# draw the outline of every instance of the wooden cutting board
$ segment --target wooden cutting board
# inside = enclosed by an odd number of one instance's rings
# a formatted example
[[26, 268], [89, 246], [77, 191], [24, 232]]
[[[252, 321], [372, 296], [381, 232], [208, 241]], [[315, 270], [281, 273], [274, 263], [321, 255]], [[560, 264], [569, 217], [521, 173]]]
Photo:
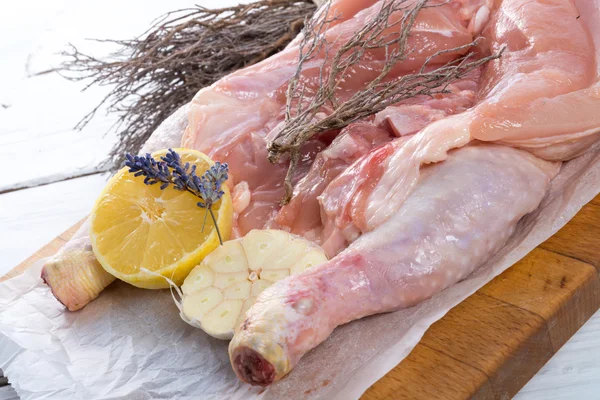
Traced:
[[[408, 357], [362, 395], [364, 400], [401, 399], [508, 399], [516, 393], [600, 307], [600, 195], [580, 210], [576, 217], [551, 238], [539, 246], [527, 256], [456, 307], [431, 327]], [[77, 224], [34, 254], [0, 280], [18, 275], [38, 259], [52, 255], [73, 235], [80, 224]]]

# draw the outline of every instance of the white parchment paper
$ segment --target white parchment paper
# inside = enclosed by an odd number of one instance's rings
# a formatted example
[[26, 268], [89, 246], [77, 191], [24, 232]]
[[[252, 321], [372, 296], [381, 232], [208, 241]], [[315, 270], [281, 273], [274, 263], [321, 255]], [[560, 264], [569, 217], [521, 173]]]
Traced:
[[459, 303], [517, 261], [567, 223], [579, 209], [600, 192], [600, 144], [586, 154], [565, 164], [553, 182], [549, 193], [538, 210], [522, 219], [514, 235], [502, 250], [465, 280], [411, 309], [366, 318], [338, 328], [328, 340], [305, 356], [289, 376], [267, 389], [254, 388], [239, 382], [230, 368], [227, 352], [227, 342], [216, 340], [182, 322], [168, 292], [137, 289], [116, 281], [96, 300], [80, 311], [71, 314], [59, 304], [39, 278], [41, 263], [37, 264], [24, 274], [0, 284], [0, 366], [22, 399], [247, 399], [356, 399], [370, 386], [400, 362], [412, 349], [430, 325]]

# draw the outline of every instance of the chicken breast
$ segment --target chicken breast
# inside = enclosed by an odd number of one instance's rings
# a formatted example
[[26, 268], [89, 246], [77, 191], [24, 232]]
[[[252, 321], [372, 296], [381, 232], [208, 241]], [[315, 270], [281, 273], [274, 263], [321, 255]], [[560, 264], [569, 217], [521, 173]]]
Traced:
[[[567, 160], [579, 154], [600, 138], [600, 97], [597, 92], [600, 88], [597, 58], [599, 44], [596, 32], [600, 23], [599, 12], [593, 12], [585, 18], [577, 18], [579, 11], [573, 1], [553, 0], [503, 0], [492, 13], [491, 20], [483, 32], [488, 49], [495, 52], [505, 48], [501, 58], [490, 62], [485, 69], [478, 87], [476, 105], [466, 111], [431, 123], [397, 149], [398, 144], [393, 144], [377, 153], [373, 153], [360, 160], [362, 167], [349, 169], [332, 182], [323, 194], [322, 203], [327, 219], [323, 224], [331, 225], [334, 220], [336, 234], [351, 242], [361, 233], [375, 229], [398, 210], [418, 180], [420, 166], [430, 163], [443, 161], [450, 149], [463, 146], [474, 140], [500, 143], [525, 149], [540, 157], [550, 160]], [[559, 29], [546, 30], [548, 18], [558, 21]], [[336, 201], [341, 186], [351, 187]]]
[[[207, 153], [212, 159], [229, 163], [233, 185], [244, 182], [245, 207], [238, 207], [238, 232], [241, 236], [252, 229], [267, 226], [279, 210], [279, 201], [284, 195], [283, 183], [288, 165], [286, 161], [273, 165], [267, 161], [266, 143], [279, 129], [284, 119], [287, 85], [297, 69], [299, 49], [299, 41], [294, 41], [283, 51], [260, 63], [227, 76], [209, 88], [202, 89], [192, 100], [189, 115], [189, 124], [181, 144]], [[390, 74], [390, 78], [400, 76], [420, 67], [427, 58], [439, 51], [467, 44], [473, 41], [473, 33], [468, 27], [472, 14], [465, 10], [465, 2], [456, 1], [450, 6], [426, 8], [420, 12], [408, 44], [412, 50], [406, 60], [398, 64]], [[340, 0], [333, 2], [329, 12], [338, 18], [323, 32], [332, 52], [349, 38], [380, 10], [382, 3], [369, 0], [354, 1]], [[364, 61], [350, 72], [338, 86], [336, 96], [341, 100], [349, 97], [380, 73], [386, 56], [385, 49], [370, 49], [363, 57]], [[323, 53], [304, 64], [301, 79], [308, 99], [320, 83], [319, 75], [322, 64], [326, 73], [329, 67]], [[306, 146], [294, 182], [303, 178], [317, 153], [328, 145], [338, 132], [332, 132], [311, 140]], [[445, 63], [460, 56], [465, 50], [446, 53], [436, 58], [433, 63]], [[422, 117], [424, 108], [403, 109], [405, 119], [414, 114], [429, 122], [437, 116]], [[448, 97], [456, 98], [457, 102], [463, 103], [465, 98], [452, 92]], [[455, 108], [446, 105], [445, 109], [449, 114], [461, 108], [458, 103]], [[412, 104], [426, 103], [432, 99], [423, 97]], [[487, 1], [468, 1], [468, 8]], [[393, 14], [392, 19], [400, 19], [403, 13]], [[324, 115], [332, 110], [325, 107], [321, 110]], [[439, 107], [431, 106], [432, 110], [440, 111]], [[442, 0], [431, 0], [438, 5]], [[381, 118], [395, 119], [390, 115]]]

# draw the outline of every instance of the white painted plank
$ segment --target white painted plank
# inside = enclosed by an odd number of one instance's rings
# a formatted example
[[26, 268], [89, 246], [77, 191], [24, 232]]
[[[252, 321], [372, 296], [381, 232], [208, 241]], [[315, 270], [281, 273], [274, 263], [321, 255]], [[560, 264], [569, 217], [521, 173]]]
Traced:
[[[89, 1], [67, 0], [4, 1], [0, 15], [0, 89], [0, 152], [0, 171], [12, 171], [0, 178], [0, 191], [15, 187], [31, 186], [37, 182], [53, 181], [65, 176], [73, 176], [94, 171], [98, 163], [103, 160], [115, 141], [115, 133], [103, 136], [116, 119], [114, 115], [106, 116], [102, 109], [95, 119], [81, 132], [74, 130], [74, 126], [85, 114], [96, 106], [108, 91], [108, 88], [93, 88], [81, 94], [84, 83], [71, 83], [55, 74], [32, 77], [27, 75], [59, 65], [62, 59], [57, 54], [71, 42], [92, 55], [105, 55], [115, 46], [84, 40], [88, 38], [131, 38], [145, 31], [154, 19], [166, 12], [193, 6], [197, 2], [193, 0], [150, 1], [140, 0], [97, 0]], [[212, 7], [234, 4], [235, 0], [200, 1], [203, 6]]]
[[554, 355], [554, 356], [522, 389], [514, 399], [519, 400], [545, 400], [549, 399], [556, 400], [600, 400], [600, 310]]
[[23, 260], [88, 214], [97, 196], [106, 183], [107, 176], [98, 174], [90, 176], [8, 193], [0, 195], [0, 253], [2, 257], [0, 264], [0, 276], [5, 274]]

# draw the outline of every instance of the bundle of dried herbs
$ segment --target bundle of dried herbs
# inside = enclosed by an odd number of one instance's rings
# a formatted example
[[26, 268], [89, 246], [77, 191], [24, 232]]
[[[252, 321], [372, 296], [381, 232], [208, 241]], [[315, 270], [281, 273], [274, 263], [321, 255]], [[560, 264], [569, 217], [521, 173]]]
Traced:
[[[292, 177], [300, 157], [301, 148], [306, 141], [316, 134], [330, 130], [343, 128], [351, 123], [376, 113], [393, 104], [416, 96], [446, 93], [448, 84], [463, 77], [470, 71], [497, 57], [501, 54], [480, 58], [468, 50], [477, 45], [477, 40], [466, 45], [437, 52], [428, 58], [419, 70], [391, 79], [389, 74], [393, 67], [405, 60], [412, 50], [408, 45], [411, 30], [420, 11], [425, 8], [442, 6], [447, 3], [433, 3], [429, 0], [383, 0], [380, 12], [344, 43], [335, 43], [337, 50], [332, 49], [332, 44], [326, 41], [324, 32], [338, 17], [332, 14], [329, 3], [304, 27], [296, 73], [288, 84], [285, 124], [278, 134], [268, 145], [270, 162], [277, 162], [283, 154], [290, 154], [290, 165], [285, 181], [286, 194], [281, 203], [286, 204], [291, 198], [293, 192]], [[341, 82], [347, 79], [354, 67], [361, 62], [366, 52], [375, 49], [385, 49], [387, 57], [379, 75], [345, 101], [340, 101], [336, 96], [336, 90]], [[302, 83], [303, 65], [317, 57], [324, 57], [319, 77], [319, 87], [315, 90], [307, 90]], [[465, 53], [465, 55], [444, 65], [433, 65], [436, 59], [441, 53]], [[394, 21], [391, 17], [396, 13], [402, 13], [402, 17]]]
[[208, 9], [200, 6], [168, 13], [155, 22], [150, 29], [135, 39], [127, 40], [107, 40], [120, 46], [118, 51], [105, 58], [101, 58], [83, 53], [73, 46], [63, 54], [67, 60], [56, 70], [72, 81], [90, 80], [88, 87], [93, 85], [110, 86], [111, 90], [101, 103], [81, 120], [77, 127], [81, 130], [105, 104], [110, 112], [115, 112], [119, 115], [116, 127], [119, 138], [110, 153], [108, 162], [115, 168], [122, 166], [125, 153], [136, 153], [158, 125], [184, 104], [188, 103], [199, 90], [236, 70], [258, 62], [283, 49], [303, 27], [304, 20], [312, 15], [317, 8], [312, 0], [261, 0], [250, 4], [218, 9]]

